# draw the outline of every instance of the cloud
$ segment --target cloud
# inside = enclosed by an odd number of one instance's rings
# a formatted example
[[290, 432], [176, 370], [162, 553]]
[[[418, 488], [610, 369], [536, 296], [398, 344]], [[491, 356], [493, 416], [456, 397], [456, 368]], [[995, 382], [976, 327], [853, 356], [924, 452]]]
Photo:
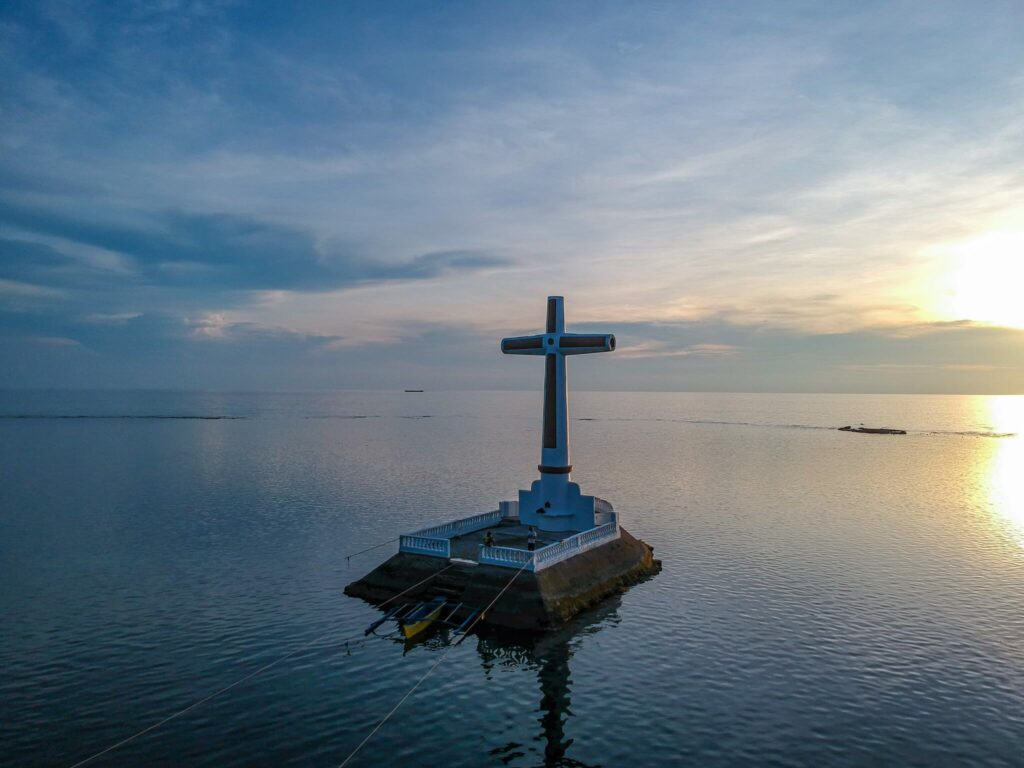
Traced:
[[0, 279], [0, 297], [37, 298], [58, 298], [64, 295], [63, 291], [56, 289], [12, 280]]
[[276, 346], [293, 349], [310, 350], [327, 350], [341, 348], [344, 344], [346, 338], [339, 336], [305, 333], [284, 328], [267, 327], [257, 323], [232, 320], [223, 313], [213, 312], [194, 318], [186, 318], [184, 324], [187, 330], [187, 338], [196, 340], [246, 346], [272, 343]]
[[80, 318], [82, 322], [95, 324], [112, 325], [121, 325], [136, 319], [142, 317], [142, 312], [121, 312], [119, 313], [91, 313], [84, 315]]
[[39, 344], [54, 347], [82, 347], [81, 343], [75, 339], [64, 337], [36, 336], [38, 337], [27, 337], [24, 341], [34, 344]]
[[[205, 387], [230, 389], [405, 388], [411, 382], [432, 389], [538, 389], [542, 375], [539, 366], [501, 355], [498, 344], [501, 335], [469, 326], [425, 323], [388, 329], [387, 339], [373, 341], [242, 320], [234, 309], [182, 317], [149, 312], [125, 322], [83, 324], [78, 316], [0, 313], [0, 386], [102, 386], [116, 380], [119, 386], [189, 388], [201, 381]], [[630, 323], [607, 321], [576, 324], [577, 332], [614, 331], [620, 343], [618, 352], [575, 358], [570, 364], [574, 388], [603, 390], [841, 392], [1010, 392], [1024, 390], [1024, 331], [980, 326], [938, 326], [912, 337], [863, 331], [843, 334], [812, 334], [728, 322]], [[64, 358], [69, 342], [25, 343], [28, 338], [72, 340], [91, 352], [69, 369]]]
[[82, 287], [112, 280], [108, 269], [99, 270], [61, 249], [60, 243], [106, 251], [130, 259], [129, 280], [145, 284], [211, 290], [259, 290], [326, 291], [371, 283], [429, 279], [453, 272], [469, 272], [507, 265], [505, 259], [486, 252], [470, 250], [430, 251], [402, 261], [387, 261], [369, 256], [365, 248], [335, 241], [320, 241], [311, 231], [254, 217], [229, 214], [200, 214], [172, 211], [140, 216], [134, 224], [113, 224], [75, 218], [37, 208], [8, 204], [0, 206], [0, 224], [25, 233], [46, 238], [57, 246], [24, 239], [0, 241], [4, 257], [0, 264], [0, 275], [9, 280], [31, 280]]
[[667, 341], [644, 341], [626, 346], [620, 345], [617, 349], [618, 356], [630, 358], [678, 357], [731, 355], [740, 353], [741, 348], [730, 344], [716, 344], [712, 343], [692, 344], [679, 348], [675, 348]]
[[861, 364], [852, 364], [841, 366], [845, 369], [853, 371], [906, 371], [910, 372], [935, 370], [940, 371], [952, 371], [979, 372], [1003, 370], [1020, 370], [1019, 366], [1004, 366], [984, 364], [944, 363], [911, 364], [895, 363], [863, 363]]

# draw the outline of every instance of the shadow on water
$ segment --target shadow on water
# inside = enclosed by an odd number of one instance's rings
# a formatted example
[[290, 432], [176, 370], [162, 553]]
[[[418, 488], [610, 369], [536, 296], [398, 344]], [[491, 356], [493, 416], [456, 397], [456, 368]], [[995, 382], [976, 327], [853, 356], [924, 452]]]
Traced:
[[[541, 634], [519, 633], [497, 628], [485, 628], [477, 633], [477, 650], [485, 676], [489, 678], [493, 669], [499, 665], [536, 671], [540, 696], [537, 741], [543, 745], [543, 761], [537, 764], [546, 768], [597, 768], [595, 764], [584, 763], [568, 755], [574, 740], [566, 735], [566, 726], [573, 715], [571, 707], [572, 682], [570, 660], [584, 638], [597, 633], [605, 626], [617, 624], [621, 597], [616, 595], [592, 610], [586, 612], [560, 628]], [[505, 764], [517, 763], [527, 755], [524, 745], [513, 742], [494, 747], [489, 753]]]

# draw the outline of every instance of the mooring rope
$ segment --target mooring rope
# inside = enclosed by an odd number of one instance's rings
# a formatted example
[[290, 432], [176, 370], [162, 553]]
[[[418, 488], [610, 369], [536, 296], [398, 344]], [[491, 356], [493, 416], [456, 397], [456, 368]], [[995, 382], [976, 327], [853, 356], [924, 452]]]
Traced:
[[368, 552], [399, 540], [400, 537], [396, 537], [389, 540], [372, 546], [354, 553], [345, 556], [347, 566], [352, 556], [353, 557]]
[[[194, 702], [186, 707], [100, 751], [74, 764], [69, 768], [78, 768], [148, 733], [185, 714], [195, 708], [240, 685], [284, 661], [291, 658], [308, 649], [330, 635], [334, 629], [318, 636], [309, 642], [248, 674], [236, 681]], [[455, 566], [450, 564], [377, 605], [380, 608]], [[354, 639], [359, 639], [357, 634], [337, 642], [347, 644]]]
[[525, 570], [529, 563], [525, 563], [516, 572], [485, 609], [478, 614], [456, 642], [449, 644], [437, 660], [430, 666], [426, 672], [384, 717], [377, 724], [337, 768], [344, 768], [383, 726], [412, 694], [440, 664], [446, 657], [449, 651], [464, 640], [479, 621], [481, 621], [519, 575]]

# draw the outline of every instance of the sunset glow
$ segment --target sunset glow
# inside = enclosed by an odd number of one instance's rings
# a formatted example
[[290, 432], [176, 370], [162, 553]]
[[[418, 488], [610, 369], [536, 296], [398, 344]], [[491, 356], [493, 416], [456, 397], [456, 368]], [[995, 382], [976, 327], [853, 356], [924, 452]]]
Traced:
[[963, 242], [950, 249], [946, 291], [938, 298], [950, 319], [962, 319], [1014, 328], [1024, 328], [1024, 298], [1021, 294], [1021, 287], [1024, 283], [1024, 232], [992, 232]]

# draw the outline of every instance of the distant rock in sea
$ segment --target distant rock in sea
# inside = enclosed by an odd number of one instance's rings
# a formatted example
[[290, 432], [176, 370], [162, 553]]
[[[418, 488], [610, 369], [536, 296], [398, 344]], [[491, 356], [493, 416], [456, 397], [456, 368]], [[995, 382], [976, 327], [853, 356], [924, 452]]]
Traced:
[[851, 432], [867, 434], [898, 435], [906, 435], [907, 431], [899, 429], [883, 428], [854, 427], [849, 425], [838, 428], [838, 431]]

